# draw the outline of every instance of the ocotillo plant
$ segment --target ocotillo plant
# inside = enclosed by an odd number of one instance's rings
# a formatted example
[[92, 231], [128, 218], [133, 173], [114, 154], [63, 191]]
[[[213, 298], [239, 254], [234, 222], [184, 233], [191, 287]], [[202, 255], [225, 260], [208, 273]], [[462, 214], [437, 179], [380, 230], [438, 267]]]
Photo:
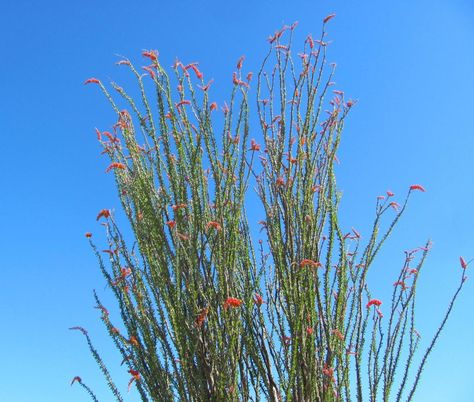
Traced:
[[[418, 279], [431, 244], [406, 252], [405, 263], [395, 279], [391, 300], [380, 301], [367, 283], [367, 275], [374, 260], [406, 208], [411, 194], [425, 189], [420, 185], [411, 185], [400, 206], [390, 191], [377, 199], [373, 229], [364, 246], [356, 229], [346, 232], [338, 222], [339, 193], [335, 184], [334, 163], [345, 119], [354, 103], [333, 87], [334, 66], [327, 63], [326, 26], [332, 15], [325, 18], [319, 41], [308, 36], [296, 60], [292, 58], [292, 36], [296, 24], [281, 29], [269, 38], [269, 51], [256, 78], [256, 108], [250, 107], [252, 73], [244, 74], [242, 57], [237, 64], [229, 101], [219, 107], [212, 99], [212, 87], [196, 64], [175, 63], [171, 78], [160, 64], [157, 50], [142, 52], [150, 64], [144, 67], [145, 75], [128, 60], [118, 61], [129, 69], [137, 81], [141, 99], [133, 99], [120, 85], [111, 84], [121, 102], [128, 104], [124, 111], [102, 82], [92, 77], [85, 83], [98, 85], [118, 116], [112, 132], [96, 132], [110, 163], [106, 171], [114, 173], [121, 203], [134, 233], [135, 245], [127, 245], [109, 209], [102, 209], [96, 218], [106, 225], [108, 245], [102, 252], [87, 234], [104, 276], [117, 301], [125, 333], [118, 330], [98, 296], [94, 294], [103, 321], [130, 374], [129, 388], [135, 384], [143, 401], [389, 401], [412, 400], [427, 359], [442, 330], [465, 280], [466, 262], [461, 258], [461, 280], [439, 328], [423, 353], [417, 354], [420, 342], [415, 326], [415, 299]], [[254, 185], [265, 217], [257, 224], [267, 239], [254, 244], [251, 236], [255, 227], [247, 220], [246, 205]], [[117, 402], [125, 400], [84, 328], [73, 327], [82, 332]], [[85, 388], [94, 401], [98, 399], [79, 376], [73, 379]], [[260, 127], [251, 127], [250, 115], [255, 109]], [[223, 122], [221, 129], [215, 129], [220, 116]]]

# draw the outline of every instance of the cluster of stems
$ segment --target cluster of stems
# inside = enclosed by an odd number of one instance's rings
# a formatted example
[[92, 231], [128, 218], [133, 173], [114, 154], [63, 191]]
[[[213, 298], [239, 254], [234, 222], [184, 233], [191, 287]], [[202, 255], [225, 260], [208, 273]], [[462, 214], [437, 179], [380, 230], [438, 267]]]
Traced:
[[[281, 28], [270, 39], [269, 51], [255, 79], [243, 72], [243, 58], [238, 61], [229, 101], [219, 107], [211, 99], [211, 82], [206, 82], [196, 63], [175, 62], [171, 78], [162, 68], [156, 50], [142, 53], [149, 62], [144, 75], [128, 60], [120, 60], [137, 79], [140, 96], [137, 101], [116, 83], [111, 84], [119, 100], [96, 78], [86, 82], [98, 84], [118, 116], [112, 132], [97, 132], [115, 178], [121, 203], [133, 231], [135, 243], [129, 246], [108, 209], [101, 210], [97, 219], [105, 224], [108, 244], [106, 250], [99, 249], [90, 239], [104, 276], [117, 301], [120, 317], [116, 325], [97, 294], [93, 293], [104, 322], [130, 376], [129, 388], [135, 385], [143, 401], [392, 401], [411, 400], [427, 358], [447, 319], [465, 279], [463, 269], [460, 285], [437, 332], [423, 354], [416, 353], [421, 341], [415, 327], [415, 299], [418, 279], [430, 245], [407, 252], [404, 265], [395, 279], [391, 301], [375, 299], [367, 283], [367, 275], [374, 259], [403, 213], [412, 192], [424, 189], [418, 185], [411, 186], [402, 205], [395, 203], [390, 192], [377, 200], [373, 228], [364, 245], [356, 229], [346, 233], [338, 222], [339, 195], [333, 170], [345, 118], [354, 103], [333, 87], [334, 66], [327, 63], [326, 24], [331, 16], [325, 19], [319, 41], [308, 35], [301, 53], [294, 59], [291, 50], [294, 26]], [[89, 346], [117, 402], [125, 399], [85, 329], [74, 327], [85, 335]], [[248, 221], [246, 209], [260, 199], [264, 218], [257, 224]], [[256, 86], [257, 120], [250, 118], [249, 90]], [[74, 377], [94, 400], [98, 398], [80, 377]], [[256, 225], [266, 238], [254, 244]], [[261, 127], [251, 129], [251, 120]], [[254, 185], [257, 195], [249, 195]]]

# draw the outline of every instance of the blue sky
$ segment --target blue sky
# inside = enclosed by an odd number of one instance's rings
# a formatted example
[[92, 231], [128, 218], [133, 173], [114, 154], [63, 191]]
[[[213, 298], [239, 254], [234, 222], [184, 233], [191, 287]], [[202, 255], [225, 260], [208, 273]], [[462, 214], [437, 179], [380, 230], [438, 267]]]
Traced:
[[[100, 208], [119, 208], [112, 176], [104, 174], [107, 164], [95, 139], [94, 128], [107, 129], [114, 120], [113, 112], [96, 88], [84, 87], [84, 80], [94, 75], [104, 81], [131, 82], [125, 73], [114, 65], [119, 53], [139, 62], [142, 49], [159, 49], [162, 64], [169, 67], [177, 56], [186, 62], [199, 61], [200, 69], [215, 80], [216, 97], [230, 92], [231, 75], [238, 58], [245, 53], [247, 69], [256, 71], [267, 47], [266, 38], [284, 24], [299, 21], [296, 47], [308, 33], [319, 33], [323, 16], [335, 12], [338, 16], [329, 24], [330, 58], [338, 64], [336, 83], [358, 102], [347, 121], [339, 156], [338, 183], [344, 194], [341, 210], [343, 221], [367, 234], [373, 215], [375, 197], [389, 189], [400, 195], [413, 183], [423, 184], [428, 192], [415, 194], [404, 218], [374, 268], [380, 271], [379, 286], [390, 283], [403, 261], [403, 251], [423, 244], [428, 237], [435, 242], [419, 288], [419, 328], [426, 342], [434, 332], [459, 278], [459, 256], [474, 257], [474, 169], [474, 132], [471, 118], [474, 88], [474, 6], [471, 0], [368, 1], [247, 1], [232, 2], [202, 1], [127, 1], [38, 2], [17, 0], [3, 5], [0, 17], [0, 122], [1, 132], [0, 263], [2, 286], [0, 293], [2, 363], [0, 367], [0, 402], [80, 402], [89, 400], [79, 387], [69, 387], [70, 380], [78, 374], [108, 401], [105, 385], [80, 335], [67, 329], [77, 324], [86, 327], [112, 367], [118, 360], [101, 326], [91, 293], [94, 288], [107, 299], [106, 287], [83, 233], [91, 230], [100, 239], [101, 227], [94, 220]], [[473, 401], [472, 362], [474, 358], [473, 285], [469, 281], [449, 324], [433, 354], [414, 400], [418, 401]], [[117, 372], [125, 394], [128, 376]], [[131, 402], [138, 399], [133, 391], [126, 395]]]

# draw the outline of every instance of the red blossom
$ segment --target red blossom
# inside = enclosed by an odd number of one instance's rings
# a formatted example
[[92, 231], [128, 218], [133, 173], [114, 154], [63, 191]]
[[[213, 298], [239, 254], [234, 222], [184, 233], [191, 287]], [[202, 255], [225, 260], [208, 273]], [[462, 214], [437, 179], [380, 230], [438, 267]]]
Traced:
[[229, 307], [231, 307], [235, 308], [240, 307], [243, 302], [240, 299], [232, 297], [228, 297], [225, 301], [223, 306], [226, 311]]
[[238, 61], [237, 64], [236, 68], [239, 70], [242, 68], [243, 62], [245, 58], [245, 56], [241, 56]]
[[251, 140], [251, 145], [250, 150], [253, 151], [259, 151], [260, 149], [260, 145], [256, 143], [254, 139]]
[[176, 210], [182, 209], [187, 207], [187, 204], [185, 203], [181, 203], [179, 204], [173, 205], [170, 207], [174, 210], [172, 211], [178, 211]]
[[276, 185], [279, 186], [283, 186], [285, 183], [284, 179], [282, 178], [284, 177], [279, 176], [276, 181]]
[[402, 288], [402, 290], [406, 290], [407, 288], [406, 284], [404, 283], [406, 282], [401, 281], [397, 281], [392, 285], [395, 286], [401, 286]]
[[109, 218], [111, 214], [110, 215], [110, 210], [106, 209], [102, 209], [99, 213], [96, 219], [98, 221], [101, 217], [108, 218]]
[[71, 383], [71, 387], [75, 382], [81, 383], [82, 381], [81, 377], [77, 376], [76, 376], [72, 379]]
[[132, 375], [132, 377], [129, 382], [128, 387], [128, 391], [130, 391], [131, 386], [134, 381], [139, 381], [140, 379], [140, 375], [138, 371], [131, 369], [127, 371]]
[[188, 100], [183, 100], [181, 101], [176, 104], [176, 108], [178, 109], [182, 106], [185, 105], [189, 105], [192, 103]]
[[398, 211], [400, 207], [400, 205], [398, 203], [393, 201], [394, 202], [392, 202], [389, 204], [391, 208], [392, 207], [395, 211]]
[[220, 224], [218, 222], [214, 221], [210, 221], [206, 226], [206, 230], [210, 229], [211, 228], [216, 229], [214, 230], [220, 231], [222, 228]]
[[308, 327], [306, 330], [307, 335], [309, 336], [313, 334], [314, 330], [312, 327]]
[[255, 296], [255, 297], [254, 301], [257, 306], [261, 306], [264, 302], [263, 298], [260, 294], [256, 293]]
[[376, 299], [372, 299], [367, 303], [366, 308], [370, 308], [373, 304], [374, 305], [378, 307], [383, 303], [380, 300]]
[[128, 341], [129, 344], [134, 346], [137, 347], [139, 346], [139, 343], [136, 337], [135, 336], [131, 336]]
[[209, 308], [207, 307], [201, 310], [198, 316], [195, 321], [195, 325], [198, 327], [201, 327], [207, 316], [209, 311]]
[[327, 16], [323, 19], [323, 23], [325, 24], [326, 23], [330, 20], [336, 16], [336, 14], [334, 13], [332, 14], [331, 14]]
[[392, 191], [387, 191], [386, 193], [388, 197], [391, 197], [395, 195]]
[[205, 92], [208, 91], [211, 85], [214, 81], [215, 80], [211, 80], [204, 86], [198, 86], [199, 88]]
[[154, 80], [155, 78], [155, 73], [152, 69], [151, 67], [147, 66], [143, 66], [142, 69], [148, 72], [152, 79]]
[[91, 238], [92, 237], [92, 233], [90, 232], [86, 232], [85, 235], [86, 238]]
[[157, 61], [158, 55], [158, 51], [154, 50], [147, 50], [142, 52], [142, 56], [146, 57], [155, 62]]
[[414, 184], [416, 185], [411, 185], [410, 187], [410, 191], [415, 190], [421, 191], [424, 192], [426, 191], [424, 187], [418, 184]]
[[166, 225], [172, 229], [173, 228], [176, 226], [176, 222], [174, 220], [170, 220], [166, 222]]
[[196, 63], [193, 63], [188, 66], [193, 70], [193, 71], [198, 79], [202, 79], [203, 78], [203, 74], [197, 67]]
[[305, 268], [303, 267], [309, 266], [313, 268], [321, 267], [323, 265], [320, 263], [310, 259], [302, 259], [299, 265], [300, 268]]
[[339, 339], [343, 341], [344, 339], [344, 337], [342, 333], [337, 329], [334, 329], [330, 332], [333, 334]]
[[112, 162], [107, 168], [105, 172], [107, 173], [112, 170], [115, 169], [126, 169], [126, 167], [123, 163], [117, 162]]
[[84, 85], [90, 84], [91, 83], [100, 84], [100, 81], [98, 79], [94, 78], [91, 78], [87, 79], [84, 83]]
[[468, 264], [461, 255], [460, 259], [460, 263], [462, 268], [465, 269], [467, 268]]
[[210, 111], [216, 110], [217, 108], [218, 107], [216, 102], [212, 102], [214, 103], [211, 103], [210, 107]]

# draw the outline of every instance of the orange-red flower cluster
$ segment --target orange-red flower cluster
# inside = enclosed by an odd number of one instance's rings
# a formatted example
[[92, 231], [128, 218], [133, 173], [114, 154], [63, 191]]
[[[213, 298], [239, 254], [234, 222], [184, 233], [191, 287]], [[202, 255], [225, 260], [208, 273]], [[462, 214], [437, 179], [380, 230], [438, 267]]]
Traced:
[[305, 268], [303, 267], [309, 266], [313, 268], [321, 267], [323, 265], [319, 262], [317, 262], [313, 260], [309, 259], [303, 259], [302, 261], [301, 259], [300, 265], [299, 263], [300, 268]]
[[110, 210], [106, 209], [102, 209], [99, 213], [96, 219], [98, 221], [101, 217], [108, 218], [110, 217]]
[[112, 162], [108, 167], [105, 172], [107, 173], [113, 169], [126, 169], [126, 167], [123, 163], [117, 162]]
[[84, 85], [90, 84], [91, 83], [100, 84], [100, 81], [98, 79], [94, 78], [91, 78], [87, 79], [84, 83]]
[[422, 186], [418, 184], [414, 184], [416, 185], [411, 185], [410, 187], [410, 191], [415, 190], [416, 190], [424, 192], [426, 191], [423, 186]]
[[232, 297], [228, 297], [225, 301], [223, 306], [226, 311], [229, 307], [235, 308], [240, 307], [243, 302], [240, 299]]
[[251, 145], [250, 150], [253, 151], [259, 151], [260, 149], [260, 145], [256, 143], [254, 139], [251, 140]]
[[367, 306], [365, 307], [369, 308], [373, 305], [374, 305], [378, 307], [383, 303], [380, 300], [376, 299], [371, 299], [367, 304]]
[[203, 308], [196, 319], [195, 322], [196, 327], [200, 328], [207, 317], [209, 310], [208, 306], [207, 308]]
[[220, 231], [222, 228], [220, 224], [218, 222], [214, 221], [210, 221], [206, 226], [206, 230], [210, 229], [211, 228], [216, 229], [214, 230]]
[[255, 297], [254, 301], [256, 305], [260, 307], [264, 302], [263, 298], [260, 294], [256, 293], [255, 296]]
[[170, 207], [174, 210], [172, 211], [178, 211], [176, 210], [182, 209], [187, 207], [187, 204], [185, 203], [181, 203], [179, 204], [173, 205]]

